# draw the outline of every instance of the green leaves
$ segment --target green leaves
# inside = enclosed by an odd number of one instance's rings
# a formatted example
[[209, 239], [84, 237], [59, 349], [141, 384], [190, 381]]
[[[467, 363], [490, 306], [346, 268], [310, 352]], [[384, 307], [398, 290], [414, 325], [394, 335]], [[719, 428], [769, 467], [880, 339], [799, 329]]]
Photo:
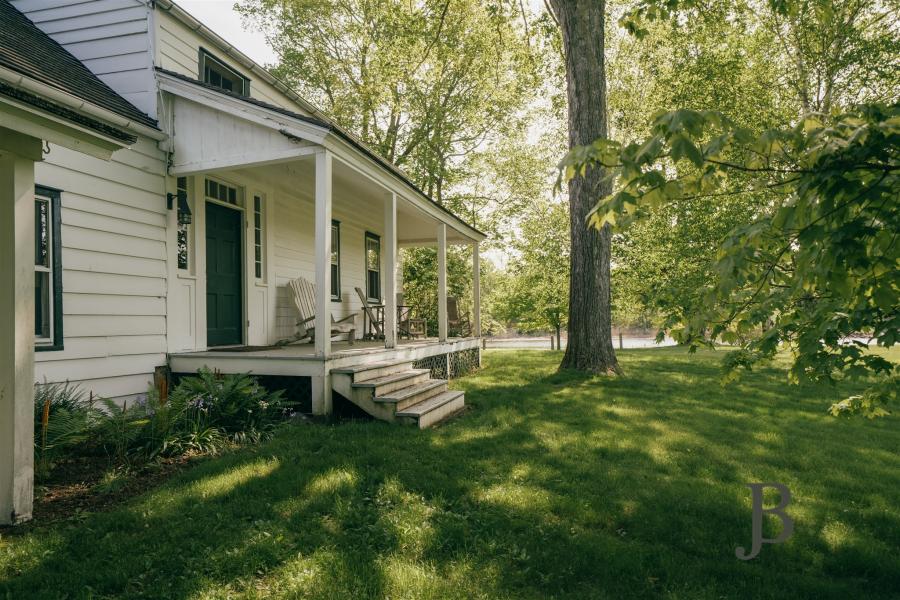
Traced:
[[[761, 194], [770, 199], [747, 225], [733, 229], [720, 244], [714, 270], [716, 281], [700, 311], [683, 313], [668, 321], [677, 340], [688, 345], [725, 343], [742, 349], [725, 363], [730, 373], [770, 358], [783, 348], [793, 353], [792, 379], [836, 380], [840, 378], [892, 374], [898, 366], [868, 350], [870, 343], [889, 348], [900, 340], [900, 178], [900, 105], [872, 105], [830, 118], [819, 115], [805, 117], [794, 128], [769, 130], [753, 137], [720, 114], [679, 110], [656, 117], [652, 134], [645, 142], [620, 149], [616, 189], [611, 196], [599, 200], [589, 220], [594, 227], [610, 224], [621, 230], [657, 211], [674, 211], [690, 201], [732, 193], [722, 189], [723, 182], [743, 181], [743, 189], [732, 192]], [[872, 392], [836, 405], [832, 413], [860, 412], [869, 416], [885, 414], [879, 403], [885, 394]], [[572, 152], [568, 165], [572, 173], [615, 163], [607, 151], [614, 146], [604, 142], [603, 164], [595, 152]], [[862, 336], [871, 342], [847, 341]]]

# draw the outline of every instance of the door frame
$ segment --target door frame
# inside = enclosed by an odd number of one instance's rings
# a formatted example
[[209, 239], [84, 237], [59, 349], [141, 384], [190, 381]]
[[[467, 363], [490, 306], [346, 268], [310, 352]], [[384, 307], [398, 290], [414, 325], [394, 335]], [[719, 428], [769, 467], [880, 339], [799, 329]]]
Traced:
[[[248, 293], [247, 250], [246, 246], [248, 241], [247, 230], [246, 206], [234, 205], [207, 197], [204, 190], [202, 194], [204, 218], [203, 241], [203, 299], [208, 291], [208, 280], [206, 276], [206, 272], [208, 261], [208, 249], [206, 243], [206, 210], [207, 202], [240, 212], [240, 255], [238, 263], [241, 267], [241, 323], [239, 329], [241, 333], [240, 345], [246, 345], [248, 337], [248, 315], [247, 311]], [[204, 308], [204, 321], [202, 329], [206, 341], [204, 345], [209, 349], [208, 336], [208, 315]], [[244, 204], [246, 204], [246, 187], [226, 181], [222, 181], [242, 190]], [[208, 175], [201, 175], [202, 179], [206, 179]], [[219, 177], [214, 178], [222, 182]]]

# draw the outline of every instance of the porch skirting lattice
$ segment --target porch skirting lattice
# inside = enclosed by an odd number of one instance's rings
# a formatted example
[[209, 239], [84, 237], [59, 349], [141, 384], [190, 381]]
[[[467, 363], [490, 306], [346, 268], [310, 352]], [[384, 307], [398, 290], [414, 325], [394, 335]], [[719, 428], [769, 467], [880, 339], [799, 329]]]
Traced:
[[413, 366], [417, 369], [429, 369], [431, 378], [436, 379], [453, 379], [467, 375], [477, 370], [480, 366], [480, 349], [472, 348], [423, 358], [415, 362]]

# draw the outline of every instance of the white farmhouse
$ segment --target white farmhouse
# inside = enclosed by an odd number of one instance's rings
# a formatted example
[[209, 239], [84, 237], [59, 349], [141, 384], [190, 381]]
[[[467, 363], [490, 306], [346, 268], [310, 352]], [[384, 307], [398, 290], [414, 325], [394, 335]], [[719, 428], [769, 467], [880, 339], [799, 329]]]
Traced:
[[[225, 372], [251, 372], [292, 390], [317, 414], [330, 413], [335, 392], [379, 418], [429, 425], [462, 407], [462, 393], [447, 391], [445, 378], [480, 359], [478, 244], [485, 235], [428, 198], [405, 175], [170, 0], [0, 0], [0, 373], [0, 523], [26, 518], [30, 510], [33, 382], [72, 381], [99, 396], [131, 401], [171, 373], [184, 374], [205, 366]], [[399, 339], [398, 322], [406, 313], [398, 305], [397, 255], [400, 246], [438, 247], [438, 338]], [[449, 243], [474, 246], [472, 328], [451, 338], [446, 287], [446, 251]], [[309, 303], [314, 343], [276, 344], [295, 335], [300, 317], [290, 283], [302, 277], [315, 285]], [[331, 335], [333, 321], [352, 321], [356, 341]], [[378, 337], [362, 309], [364, 301], [381, 324]]]

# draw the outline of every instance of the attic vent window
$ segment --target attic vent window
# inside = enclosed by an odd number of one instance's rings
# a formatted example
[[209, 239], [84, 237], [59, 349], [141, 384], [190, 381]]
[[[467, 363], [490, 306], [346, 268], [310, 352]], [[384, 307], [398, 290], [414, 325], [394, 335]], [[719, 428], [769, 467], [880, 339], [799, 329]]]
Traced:
[[227, 66], [221, 61], [217, 59], [201, 48], [200, 53], [200, 72], [204, 82], [215, 87], [244, 96], [249, 96], [250, 81], [239, 73]]

